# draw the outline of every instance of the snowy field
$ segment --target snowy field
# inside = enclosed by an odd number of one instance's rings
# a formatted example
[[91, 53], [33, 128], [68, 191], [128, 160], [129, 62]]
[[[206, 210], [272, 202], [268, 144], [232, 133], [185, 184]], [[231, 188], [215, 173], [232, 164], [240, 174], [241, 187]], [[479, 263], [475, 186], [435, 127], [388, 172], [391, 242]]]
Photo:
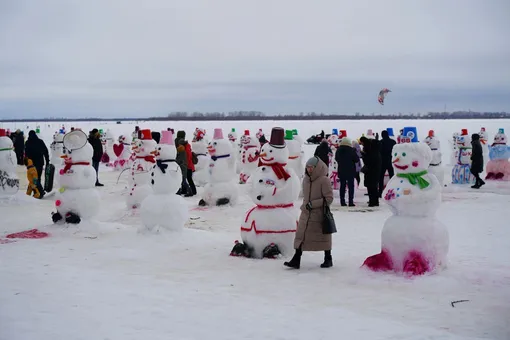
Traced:
[[[299, 272], [283, 268], [283, 260], [256, 260], [228, 257], [235, 240], [240, 239], [239, 228], [245, 213], [253, 204], [245, 193], [246, 188], [240, 185], [240, 201], [235, 207], [197, 209], [198, 197], [186, 198], [191, 217], [182, 233], [147, 234], [139, 231], [140, 219], [137, 213], [128, 212], [125, 205], [126, 178], [103, 167], [99, 176], [104, 187], [98, 189], [102, 197], [101, 210], [95, 220], [68, 227], [55, 226], [50, 222], [55, 199], [33, 200], [25, 197], [26, 177], [23, 167], [17, 169], [23, 188], [14, 200], [0, 203], [0, 239], [9, 233], [35, 228], [51, 233], [49, 238], [0, 244], [0, 340], [48, 340], [209, 339], [213, 340], [242, 339], [414, 339], [510, 339], [510, 186], [490, 182], [478, 191], [465, 187], [448, 185], [443, 191], [443, 203], [437, 215], [450, 229], [449, 265], [445, 271], [411, 279], [389, 274], [377, 274], [359, 268], [365, 258], [380, 251], [380, 234], [384, 221], [391, 213], [385, 204], [372, 212], [362, 212], [357, 208], [366, 206], [365, 188], [361, 187], [355, 197], [356, 209], [341, 208], [337, 196], [333, 206], [339, 232], [333, 236], [333, 269], [320, 269], [323, 253], [305, 253]], [[323, 129], [328, 134], [332, 128], [346, 129], [350, 137], [358, 137], [369, 128], [378, 131], [391, 126], [397, 131], [404, 126], [417, 126], [421, 141], [430, 129], [435, 129], [443, 148], [443, 163], [448, 163], [450, 138], [453, 132], [467, 127], [470, 134], [486, 126], [490, 141], [499, 127], [510, 130], [510, 121], [501, 120], [479, 121], [396, 121], [221, 122], [136, 122], [119, 124], [66, 123], [66, 127], [80, 127], [87, 132], [95, 127], [111, 130], [115, 135], [132, 133], [134, 125], [159, 131], [169, 127], [186, 130], [189, 140], [195, 127], [237, 129], [239, 136], [246, 127], [254, 134], [260, 127], [269, 135], [272, 125], [297, 130], [305, 139]], [[62, 124], [40, 124], [41, 134], [49, 146], [52, 135]], [[2, 124], [2, 128], [35, 128], [36, 124]], [[304, 146], [306, 156], [312, 156], [315, 146]], [[445, 183], [450, 177], [450, 167], [445, 167]]]

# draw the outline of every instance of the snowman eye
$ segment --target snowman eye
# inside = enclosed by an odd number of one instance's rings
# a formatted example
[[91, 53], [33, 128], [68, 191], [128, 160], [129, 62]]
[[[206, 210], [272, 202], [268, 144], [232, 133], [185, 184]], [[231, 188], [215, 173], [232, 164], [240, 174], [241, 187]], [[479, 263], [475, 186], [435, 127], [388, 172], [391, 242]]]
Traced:
[[397, 153], [394, 153], [394, 156], [397, 156]]
[[405, 154], [407, 153], [403, 152], [402, 155], [404, 157], [407, 155]]
[[216, 141], [215, 143], [214, 141], [213, 145], [217, 145]]

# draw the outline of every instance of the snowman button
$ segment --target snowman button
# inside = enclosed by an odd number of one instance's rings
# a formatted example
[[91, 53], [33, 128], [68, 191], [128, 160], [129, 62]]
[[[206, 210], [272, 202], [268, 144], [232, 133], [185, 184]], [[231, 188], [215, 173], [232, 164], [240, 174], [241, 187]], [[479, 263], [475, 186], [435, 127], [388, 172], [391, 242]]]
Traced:
[[260, 178], [259, 183], [262, 183], [264, 181], [261, 179]]

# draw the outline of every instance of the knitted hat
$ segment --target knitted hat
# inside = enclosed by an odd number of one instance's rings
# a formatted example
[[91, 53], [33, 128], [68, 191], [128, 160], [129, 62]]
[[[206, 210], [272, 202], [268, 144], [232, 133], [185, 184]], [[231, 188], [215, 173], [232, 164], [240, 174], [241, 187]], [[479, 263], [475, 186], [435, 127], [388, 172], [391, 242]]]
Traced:
[[346, 137], [345, 137], [341, 139], [340, 145], [343, 146], [341, 145], [347, 146], [351, 146], [352, 148], [352, 142], [350, 138]]
[[315, 156], [311, 158], [306, 162], [306, 166], [311, 166], [316, 167], [319, 161], [319, 159]]

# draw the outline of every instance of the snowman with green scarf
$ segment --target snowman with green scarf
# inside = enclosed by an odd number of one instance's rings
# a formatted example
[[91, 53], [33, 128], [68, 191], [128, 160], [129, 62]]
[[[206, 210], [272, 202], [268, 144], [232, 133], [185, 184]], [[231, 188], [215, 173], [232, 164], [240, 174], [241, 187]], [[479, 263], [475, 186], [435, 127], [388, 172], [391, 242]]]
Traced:
[[393, 149], [392, 161], [396, 175], [390, 180], [383, 193], [384, 200], [389, 205], [393, 215], [386, 220], [381, 234], [382, 248], [381, 252], [366, 259], [364, 265], [373, 271], [393, 271], [410, 275], [419, 275], [437, 270], [445, 266], [449, 245], [449, 237], [447, 229], [435, 216], [441, 202], [441, 186], [435, 175], [428, 173], [427, 169], [432, 159], [432, 150], [424, 143], [406, 143], [396, 145]]

